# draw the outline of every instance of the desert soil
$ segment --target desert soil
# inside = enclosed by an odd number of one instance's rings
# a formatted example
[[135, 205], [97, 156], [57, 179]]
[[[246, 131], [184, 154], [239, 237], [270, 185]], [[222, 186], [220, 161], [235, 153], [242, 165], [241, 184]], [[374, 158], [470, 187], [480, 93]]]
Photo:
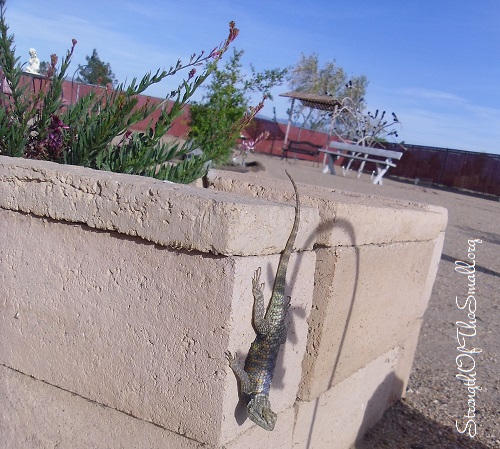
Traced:
[[[284, 169], [288, 170], [297, 183], [311, 184], [341, 190], [413, 201], [441, 206], [448, 208], [448, 223], [442, 256], [428, 308], [424, 318], [406, 397], [389, 408], [381, 420], [352, 449], [398, 448], [402, 449], [451, 448], [500, 448], [500, 334], [498, 330], [500, 323], [499, 305], [500, 279], [500, 203], [497, 198], [488, 198], [461, 192], [425, 186], [416, 186], [412, 183], [386, 178], [382, 186], [374, 186], [365, 173], [359, 180], [352, 171], [347, 177], [342, 176], [341, 169], [337, 167], [339, 175], [322, 174], [322, 167], [309, 161], [287, 160], [254, 153], [248, 160], [259, 162], [264, 167], [256, 175], [287, 180]], [[460, 310], [455, 302], [458, 295], [460, 306], [466, 301], [468, 289], [467, 275], [455, 272], [455, 261], [468, 261], [468, 240], [482, 240], [475, 244], [476, 278], [476, 293], [475, 328], [463, 329], [476, 334], [466, 340], [478, 350], [466, 360], [474, 360], [476, 377], [473, 385], [482, 389], [475, 389], [475, 409], [469, 413], [467, 384], [455, 377], [459, 374], [456, 358], [460, 353], [457, 349], [457, 322], [469, 322], [466, 309]], [[474, 439], [466, 435], [474, 426], [464, 415], [474, 413], [473, 420], [476, 426]]]

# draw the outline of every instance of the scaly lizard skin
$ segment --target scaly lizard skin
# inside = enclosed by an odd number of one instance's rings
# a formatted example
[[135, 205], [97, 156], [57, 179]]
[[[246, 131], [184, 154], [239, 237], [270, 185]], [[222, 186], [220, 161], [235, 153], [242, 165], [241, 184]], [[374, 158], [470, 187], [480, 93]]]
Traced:
[[286, 340], [287, 330], [285, 324], [285, 319], [289, 304], [285, 304], [284, 292], [287, 267], [297, 233], [300, 219], [300, 207], [298, 191], [295, 183], [289, 174], [285, 171], [293, 186], [296, 198], [295, 217], [291, 232], [280, 258], [272, 294], [267, 310], [265, 310], [263, 293], [264, 285], [260, 283], [261, 268], [259, 267], [255, 272], [252, 282], [254, 300], [253, 313], [253, 323], [256, 333], [256, 337], [251, 346], [246, 359], [244, 369], [240, 367], [231, 353], [227, 352], [225, 354], [231, 368], [240, 382], [240, 389], [247, 402], [247, 412], [250, 419], [266, 430], [273, 431], [278, 416], [271, 409], [269, 398], [271, 384], [280, 347]]

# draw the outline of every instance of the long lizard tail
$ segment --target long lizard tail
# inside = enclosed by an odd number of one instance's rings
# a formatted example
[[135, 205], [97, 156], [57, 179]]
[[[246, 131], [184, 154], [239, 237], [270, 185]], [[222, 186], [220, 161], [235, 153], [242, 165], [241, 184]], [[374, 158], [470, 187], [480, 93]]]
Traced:
[[285, 171], [293, 186], [296, 198], [295, 217], [292, 229], [280, 258], [277, 271], [271, 299], [271, 304], [277, 293], [283, 296], [286, 274], [288, 263], [293, 247], [298, 230], [300, 218], [300, 204], [298, 190], [296, 185], [293, 179], [287, 171]]

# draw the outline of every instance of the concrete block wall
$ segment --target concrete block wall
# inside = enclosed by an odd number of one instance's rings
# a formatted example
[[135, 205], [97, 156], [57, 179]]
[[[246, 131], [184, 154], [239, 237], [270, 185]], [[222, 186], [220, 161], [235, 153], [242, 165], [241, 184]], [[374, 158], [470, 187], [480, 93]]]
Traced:
[[[306, 353], [302, 363], [302, 377], [294, 407], [293, 448], [348, 448], [380, 419], [386, 408], [405, 394], [423, 316], [430, 296], [441, 254], [447, 220], [447, 210], [435, 206], [300, 185], [301, 204], [319, 210], [320, 220], [314, 245], [316, 260], [312, 310], [308, 318], [308, 337]], [[213, 188], [281, 202], [286, 196], [280, 182], [248, 175], [211, 171], [210, 182]]]
[[[7, 447], [170, 447], [174, 448], [217, 447], [237, 448], [254, 447], [257, 440], [262, 448], [323, 447], [330, 441], [338, 441], [340, 428], [345, 447], [379, 418], [390, 402], [401, 395], [410, 370], [421, 320], [435, 275], [446, 221], [445, 210], [300, 186], [303, 213], [294, 252], [289, 265], [286, 294], [293, 298], [288, 320], [288, 339], [279, 356], [270, 400], [279, 417], [275, 432], [266, 432], [246, 419], [245, 407], [238, 401], [237, 384], [223, 356], [225, 350], [237, 351], [242, 362], [253, 338], [251, 279], [256, 268], [260, 266], [269, 298], [277, 263], [293, 221], [293, 192], [287, 183], [231, 173], [211, 172], [209, 190], [153, 180], [37, 161], [0, 157], [0, 280], [4, 289], [0, 313], [0, 402], [7, 405], [0, 412], [0, 437]], [[346, 389], [357, 394], [344, 397]]]

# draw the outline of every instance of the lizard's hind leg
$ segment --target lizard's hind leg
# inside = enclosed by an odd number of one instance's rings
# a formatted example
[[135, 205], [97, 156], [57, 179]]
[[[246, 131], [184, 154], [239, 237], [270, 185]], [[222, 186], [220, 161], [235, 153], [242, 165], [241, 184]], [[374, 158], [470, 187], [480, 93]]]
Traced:
[[255, 272], [252, 281], [252, 290], [254, 298], [253, 313], [253, 322], [255, 330], [258, 335], [264, 336], [268, 331], [268, 324], [264, 318], [265, 316], [265, 309], [263, 291], [265, 284], [260, 282], [261, 268], [259, 267]]

